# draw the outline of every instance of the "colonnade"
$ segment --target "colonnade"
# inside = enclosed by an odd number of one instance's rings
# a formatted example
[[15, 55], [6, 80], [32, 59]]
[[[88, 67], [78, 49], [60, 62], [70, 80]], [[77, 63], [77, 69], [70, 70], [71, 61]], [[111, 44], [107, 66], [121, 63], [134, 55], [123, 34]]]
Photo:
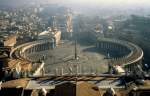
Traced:
[[108, 63], [110, 63], [114, 66], [115, 65], [120, 65], [125, 68], [125, 70], [131, 71], [132, 70], [138, 65], [142, 66], [140, 65], [142, 65], [143, 51], [141, 48], [136, 45], [126, 41], [116, 40], [104, 38], [105, 39], [98, 39], [97, 43], [96, 45], [98, 49], [99, 47], [99, 50], [108, 52], [110, 51], [114, 51], [112, 50], [119, 52], [123, 53], [122, 54], [122, 56], [120, 57], [113, 57], [109, 58], [111, 62]]
[[119, 44], [108, 42], [98, 42], [97, 44], [97, 48], [100, 48], [102, 50], [117, 50], [119, 52], [124, 52], [129, 53], [130, 51], [127, 47]]
[[53, 49], [53, 43], [51, 42], [48, 42], [40, 44], [32, 45], [28, 48], [28, 46], [22, 49], [24, 50], [22, 50], [23, 52], [21, 53], [30, 54], [37, 52], [46, 50]]
[[[17, 47], [13, 50], [12, 51], [10, 55], [11, 55], [11, 57], [12, 59], [14, 54], [16, 58], [21, 59], [28, 60], [28, 56], [28, 55], [38, 52], [47, 50], [52, 49], [55, 47], [55, 42], [54, 42], [50, 40], [38, 40], [40, 41], [35, 41], [24, 44]], [[33, 62], [32, 61], [32, 60], [29, 60], [29, 61]]]
[[[29, 59], [28, 56], [30, 54], [32, 54], [38, 52], [47, 50], [52, 49], [55, 47], [55, 43], [54, 40], [37, 40], [39, 41], [35, 41], [23, 44], [18, 46], [11, 51], [10, 56], [12, 58], [19, 59], [31, 62], [35, 62], [33, 61], [31, 60], [33, 59]], [[44, 64], [42, 63], [38, 63], [40, 64], [36, 64], [36, 69], [34, 70], [35, 72], [33, 74], [34, 76], [39, 75], [41, 75], [45, 73], [44, 70], [45, 72], [44, 68]]]

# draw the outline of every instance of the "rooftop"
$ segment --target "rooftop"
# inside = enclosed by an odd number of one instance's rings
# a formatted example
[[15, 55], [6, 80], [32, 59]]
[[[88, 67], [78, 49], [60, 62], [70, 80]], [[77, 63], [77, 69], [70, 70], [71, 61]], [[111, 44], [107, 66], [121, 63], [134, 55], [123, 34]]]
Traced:
[[6, 65], [6, 67], [12, 69], [16, 67], [18, 63], [20, 66], [22, 71], [30, 71], [32, 68], [32, 66], [30, 62], [17, 59], [18, 60], [14, 59], [12, 59], [8, 61], [8, 65]]
[[28, 83], [29, 79], [30, 78], [21, 78], [23, 79], [19, 79], [7, 81], [3, 83], [2, 84], [2, 88], [14, 88], [21, 87], [25, 88]]

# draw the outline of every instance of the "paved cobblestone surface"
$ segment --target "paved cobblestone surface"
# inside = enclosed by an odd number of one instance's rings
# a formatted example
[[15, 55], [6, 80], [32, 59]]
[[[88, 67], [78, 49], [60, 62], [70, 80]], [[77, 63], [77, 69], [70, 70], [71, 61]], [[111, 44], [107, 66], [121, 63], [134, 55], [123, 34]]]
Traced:
[[32, 59], [38, 59], [42, 57], [43, 55], [46, 56], [45, 65], [45, 69], [46, 73], [55, 74], [61, 74], [63, 70], [63, 72], [64, 74], [69, 73], [76, 74], [78, 70], [78, 74], [83, 73], [81, 74], [88, 73], [103, 73], [107, 72], [107, 63], [108, 65], [107, 59], [103, 59], [106, 57], [104, 55], [100, 54], [99, 50], [93, 45], [88, 43], [84, 45], [82, 44], [77, 44], [77, 51], [79, 59], [77, 60], [74, 59], [74, 52], [75, 48], [74, 47], [74, 43], [72, 42], [67, 41], [63, 41], [58, 47], [52, 50], [42, 51], [44, 52], [35, 53], [29, 56]]

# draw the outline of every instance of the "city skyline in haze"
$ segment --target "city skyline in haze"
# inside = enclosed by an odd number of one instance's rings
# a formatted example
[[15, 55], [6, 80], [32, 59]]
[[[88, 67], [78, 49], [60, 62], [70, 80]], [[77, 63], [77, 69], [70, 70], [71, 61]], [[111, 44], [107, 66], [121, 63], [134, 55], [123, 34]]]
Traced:
[[11, 7], [27, 7], [26, 5], [32, 6], [36, 6], [40, 4], [54, 4], [66, 7], [73, 8], [71, 9], [79, 11], [84, 12], [97, 12], [102, 11], [107, 12], [109, 9], [109, 12], [113, 11], [118, 12], [122, 11], [122, 12], [143, 14], [149, 14], [150, 6], [150, 0], [0, 0], [0, 8], [6, 7], [6, 8], [10, 6]]

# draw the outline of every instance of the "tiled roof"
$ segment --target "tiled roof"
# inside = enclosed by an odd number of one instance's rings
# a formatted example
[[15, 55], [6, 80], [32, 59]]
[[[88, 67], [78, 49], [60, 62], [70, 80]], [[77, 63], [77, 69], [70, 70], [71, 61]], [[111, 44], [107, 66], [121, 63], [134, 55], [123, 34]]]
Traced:
[[12, 88], [21, 87], [25, 88], [29, 80], [28, 78], [24, 78], [22, 79], [18, 79], [4, 82], [3, 84], [2, 82], [2, 88]]
[[30, 71], [32, 68], [32, 66], [30, 62], [19, 60], [14, 59], [9, 61], [7, 66], [9, 67], [7, 68], [13, 69], [11, 68], [15, 68], [18, 63], [20, 64], [22, 72], [23, 71]]

